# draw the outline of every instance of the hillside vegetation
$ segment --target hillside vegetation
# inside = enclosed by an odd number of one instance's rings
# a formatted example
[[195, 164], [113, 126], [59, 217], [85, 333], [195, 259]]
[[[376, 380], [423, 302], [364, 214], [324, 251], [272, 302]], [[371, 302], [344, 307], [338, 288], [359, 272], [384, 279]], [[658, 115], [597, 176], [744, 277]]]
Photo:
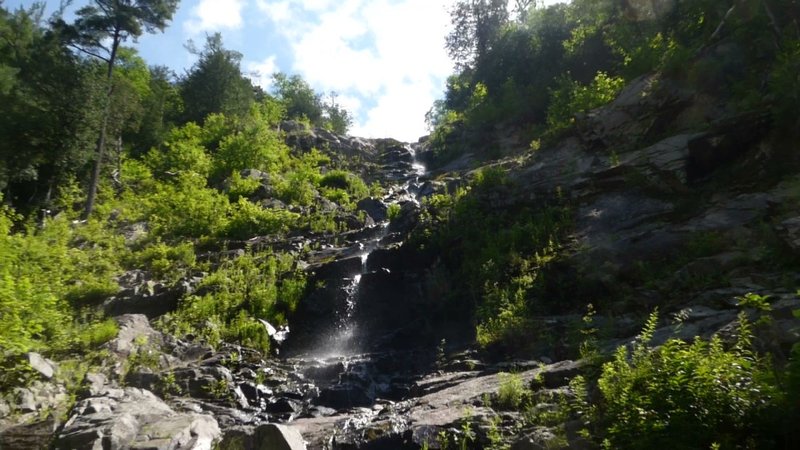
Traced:
[[[62, 11], [44, 19], [42, 3], [10, 12], [0, 4], [0, 404], [0, 439], [7, 424], [51, 418], [59, 424], [94, 413], [81, 400], [113, 395], [87, 386], [95, 372], [104, 374], [103, 387], [150, 389], [164, 398], [201, 397], [206, 412], [237, 433], [239, 409], [268, 421], [299, 421], [318, 443], [357, 434], [347, 448], [374, 448], [400, 441], [407, 448], [677, 448], [682, 449], [795, 448], [799, 439], [792, 426], [800, 421], [800, 118], [800, 3], [793, 0], [575, 0], [544, 7], [535, 1], [463, 0], [455, 2], [446, 47], [456, 65], [443, 97], [427, 114], [432, 133], [414, 144], [345, 137], [353, 118], [297, 76], [275, 74], [271, 93], [253, 85], [240, 69], [241, 55], [224, 47], [221, 34], [208, 36], [192, 68], [179, 77], [166, 68], [149, 66], [125, 40], [167, 27], [178, 2], [152, 0], [116, 10], [97, 0], [66, 24]], [[378, 356], [322, 362], [323, 357], [277, 361], [273, 327], [291, 325], [301, 343], [335, 340], [317, 325], [347, 332], [346, 319], [356, 320]], [[162, 347], [139, 335], [124, 353], [111, 343], [131, 321], [130, 312], [149, 316]], [[22, 411], [21, 391], [49, 382], [65, 391], [57, 405]], [[43, 354], [61, 367], [52, 380], [36, 367]], [[420, 156], [431, 171], [414, 173]], [[54, 428], [62, 444], [75, 436]], [[381, 376], [354, 372], [360, 363]]]

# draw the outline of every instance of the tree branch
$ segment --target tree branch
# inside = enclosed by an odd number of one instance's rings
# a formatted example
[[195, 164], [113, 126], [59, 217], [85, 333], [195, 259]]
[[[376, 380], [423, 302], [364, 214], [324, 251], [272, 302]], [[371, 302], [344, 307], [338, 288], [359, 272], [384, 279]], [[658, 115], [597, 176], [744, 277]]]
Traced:
[[70, 43], [69, 46], [81, 52], [99, 59], [106, 62], [110, 62], [108, 58], [98, 54], [90, 51], [75, 44]]

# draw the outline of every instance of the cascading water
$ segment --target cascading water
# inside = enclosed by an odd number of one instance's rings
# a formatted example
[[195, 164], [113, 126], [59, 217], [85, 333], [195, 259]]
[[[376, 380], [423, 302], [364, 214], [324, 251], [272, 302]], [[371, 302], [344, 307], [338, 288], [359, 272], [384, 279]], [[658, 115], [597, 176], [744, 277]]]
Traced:
[[344, 288], [346, 295], [344, 310], [339, 312], [336, 334], [330, 337], [328, 344], [322, 353], [327, 357], [339, 357], [346, 356], [356, 353], [358, 349], [355, 340], [357, 332], [357, 325], [353, 319], [359, 296], [362, 277], [367, 273], [367, 263], [369, 256], [378, 246], [381, 241], [388, 234], [389, 220], [376, 225], [377, 234], [367, 241], [358, 244], [360, 251], [357, 255], [361, 261], [359, 273], [352, 276], [348, 285]]
[[[357, 255], [362, 259], [359, 273], [352, 275], [344, 289], [346, 296], [344, 310], [338, 312], [336, 331], [316, 353], [329, 357], [345, 357], [358, 354], [361, 350], [358, 340], [358, 325], [354, 319], [354, 315], [360, 296], [360, 287], [363, 276], [368, 273], [367, 262], [370, 256], [380, 245], [382, 241], [389, 233], [389, 220], [386, 219], [375, 226], [375, 234], [370, 238], [358, 244], [360, 250]], [[419, 179], [426, 174], [426, 167], [417, 158], [416, 151], [410, 144], [404, 147], [410, 160], [410, 169], [400, 181], [402, 183], [398, 189], [399, 193], [393, 189], [382, 200], [387, 205], [400, 204], [406, 202], [412, 202], [418, 205]]]

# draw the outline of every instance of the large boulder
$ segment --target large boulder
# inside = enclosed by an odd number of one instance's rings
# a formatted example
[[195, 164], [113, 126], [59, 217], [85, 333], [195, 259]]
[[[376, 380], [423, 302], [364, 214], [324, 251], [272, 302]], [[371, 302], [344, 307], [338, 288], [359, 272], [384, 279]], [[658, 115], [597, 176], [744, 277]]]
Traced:
[[237, 427], [226, 432], [225, 436], [217, 447], [220, 450], [306, 450], [306, 445], [299, 431], [295, 428], [290, 426], [274, 424], [266, 424], [255, 427]]
[[217, 421], [210, 415], [187, 413], [177, 413], [149, 391], [133, 388], [107, 389], [101, 395], [82, 400], [74, 407], [70, 417], [58, 435], [53, 445], [55, 449], [101, 448], [105, 449], [146, 448], [156, 450], [188, 449], [209, 450], [221, 434]]
[[360, 200], [357, 204], [357, 210], [366, 212], [375, 222], [381, 222], [387, 219], [387, 207], [381, 200], [371, 197]]
[[32, 352], [27, 354], [27, 361], [30, 367], [44, 378], [48, 379], [52, 378], [56, 370], [56, 364], [37, 353]]
[[163, 344], [163, 335], [151, 327], [148, 318], [141, 314], [127, 314], [116, 318], [119, 328], [118, 336], [107, 344], [108, 348], [113, 352], [122, 356], [127, 356], [136, 351], [138, 346], [144, 344], [156, 348]]

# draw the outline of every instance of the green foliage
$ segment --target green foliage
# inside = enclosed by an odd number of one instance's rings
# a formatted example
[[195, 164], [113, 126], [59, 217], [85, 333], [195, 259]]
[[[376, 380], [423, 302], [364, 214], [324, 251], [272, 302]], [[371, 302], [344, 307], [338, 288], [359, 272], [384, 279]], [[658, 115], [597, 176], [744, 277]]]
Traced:
[[254, 100], [253, 88], [249, 80], [242, 75], [240, 68], [241, 54], [231, 50], [225, 49], [222, 43], [222, 36], [218, 33], [207, 36], [205, 45], [202, 50], [197, 50], [190, 43], [190, 51], [198, 56], [198, 60], [180, 84], [180, 92], [184, 107], [183, 119], [187, 122], [203, 123], [210, 114], [219, 113], [231, 116], [244, 115], [249, 111]]
[[190, 243], [186, 242], [173, 245], [168, 245], [162, 242], [157, 242], [144, 248], [140, 251], [132, 254], [130, 260], [127, 265], [133, 267], [140, 267], [149, 270], [152, 275], [155, 279], [165, 279], [174, 282], [188, 274], [189, 271], [195, 267], [196, 261], [194, 246]]
[[796, 105], [800, 103], [800, 67], [800, 38], [786, 41], [769, 76], [769, 92], [773, 101], [773, 115], [782, 127], [789, 129], [797, 126]]
[[96, 79], [93, 66], [80, 63], [80, 59], [64, 45], [63, 36], [59, 31], [44, 28], [42, 18], [45, 5], [42, 1], [28, 8], [20, 8], [12, 13], [0, 8], [0, 103], [4, 106], [0, 120], [0, 189], [4, 191], [6, 201], [25, 214], [35, 210], [50, 198], [45, 194], [51, 188], [53, 193], [74, 174], [80, 172], [90, 158], [99, 117], [98, 99], [101, 94], [95, 85]]
[[215, 156], [215, 172], [218, 178], [224, 178], [234, 172], [238, 172], [244, 169], [257, 169], [266, 171], [270, 173], [278, 173], [288, 162], [288, 148], [279, 134], [271, 129], [268, 121], [262, 108], [254, 106], [248, 115], [238, 120], [233, 120], [226, 136], [222, 138]]
[[159, 184], [152, 196], [148, 200], [147, 219], [156, 234], [171, 237], [181, 236], [192, 237], [210, 236], [223, 229], [225, 219], [229, 206], [227, 198], [216, 190], [206, 187], [206, 179], [193, 172], [185, 172], [177, 175], [171, 182]]
[[95, 349], [117, 337], [119, 330], [117, 323], [114, 319], [109, 318], [104, 320], [93, 320], [89, 322], [84, 326], [79, 328], [77, 335], [78, 348], [85, 350]]
[[287, 118], [292, 119], [304, 119], [309, 121], [313, 126], [323, 126], [323, 103], [320, 95], [315, 92], [299, 75], [288, 76], [282, 73], [277, 73], [273, 75], [273, 82], [276, 98], [281, 102], [285, 109]]
[[253, 194], [261, 185], [261, 181], [253, 178], [243, 178], [239, 172], [234, 172], [228, 180], [226, 180], [228, 185], [226, 190], [230, 200], [233, 202], [237, 201], [241, 198], [246, 198]]
[[168, 174], [174, 175], [181, 172], [193, 172], [204, 177], [208, 176], [211, 171], [212, 162], [203, 145], [203, 129], [192, 122], [182, 127], [174, 129], [169, 133], [164, 142], [161, 150], [153, 148], [144, 159], [145, 164], [156, 174], [160, 177], [168, 176]]
[[305, 288], [305, 280], [302, 272], [294, 269], [294, 262], [291, 256], [284, 254], [249, 254], [225, 261], [219, 268], [204, 279], [199, 290], [203, 295], [191, 295], [184, 298], [178, 311], [167, 316], [163, 321], [165, 327], [172, 332], [179, 334], [193, 333], [199, 335], [213, 345], [218, 345], [221, 341], [233, 342], [267, 351], [269, 347], [269, 339], [265, 328], [257, 319], [262, 319], [276, 325], [285, 323], [287, 315], [293, 312]]
[[[323, 194], [330, 199], [340, 200], [344, 205], [353, 204], [359, 200], [370, 195], [370, 190], [361, 178], [352, 173], [341, 170], [333, 170], [326, 173], [320, 178], [319, 183]], [[347, 196], [336, 195], [337, 191], [343, 192]]]
[[402, 207], [397, 203], [392, 203], [387, 206], [387, 216], [390, 221], [393, 220], [399, 216]]
[[[0, 365], [11, 373], [19, 373], [20, 354], [30, 351], [62, 352], [74, 349], [87, 349], [103, 343], [115, 334], [116, 325], [96, 315], [89, 315], [79, 321], [80, 313], [86, 305], [98, 301], [92, 296], [100, 294], [102, 300], [118, 290], [112, 278], [120, 269], [113, 258], [118, 241], [91, 228], [97, 223], [90, 223], [83, 227], [73, 228], [64, 218], [48, 220], [42, 228], [26, 227], [18, 232], [12, 231], [13, 221], [18, 218], [10, 208], [4, 207], [0, 211], [0, 347], [4, 349], [0, 357]], [[74, 242], [82, 242], [82, 247], [76, 247]]]
[[[534, 294], [543, 292], [545, 279], [543, 273], [558, 255], [559, 240], [568, 231], [569, 221], [568, 209], [558, 205], [538, 210], [535, 215], [527, 206], [495, 208], [496, 196], [513, 196], [515, 188], [500, 169], [489, 169], [478, 172], [468, 189], [460, 190], [451, 195], [434, 195], [426, 200], [422, 223], [412, 239], [427, 250], [441, 255], [443, 266], [440, 270], [446, 270], [448, 278], [459, 280], [458, 285], [442, 287], [442, 302], [469, 314], [477, 326], [477, 340], [483, 346], [498, 344], [518, 350], [532, 344], [530, 333], [533, 329], [530, 320], [536, 308], [546, 308], [545, 301], [533, 302]], [[431, 284], [436, 284], [432, 273]]]
[[300, 215], [284, 210], [266, 209], [241, 198], [232, 206], [231, 216], [221, 234], [236, 239], [247, 239], [257, 236], [284, 234], [298, 221]]
[[753, 293], [748, 293], [743, 296], [737, 297], [738, 306], [744, 308], [750, 308], [766, 312], [771, 310], [771, 307], [769, 303], [769, 297]]
[[517, 410], [526, 402], [530, 399], [531, 394], [530, 390], [526, 387], [521, 376], [515, 373], [498, 373], [500, 384], [497, 394], [496, 405], [501, 408], [508, 410]]
[[728, 350], [719, 337], [715, 336], [708, 342], [698, 339], [692, 344], [673, 339], [655, 349], [648, 344], [655, 330], [656, 318], [655, 312], [630, 351], [625, 347], [619, 347], [611, 362], [604, 365], [598, 386], [604, 400], [598, 412], [600, 421], [606, 429], [604, 446], [612, 448], [658, 448], [667, 445], [673, 448], [708, 448], [715, 443], [727, 448], [743, 444], [750, 448], [760, 439], [769, 437], [759, 435], [766, 412], [777, 404], [779, 396], [767, 365], [750, 350], [751, 335], [745, 318], [741, 316], [737, 343]]
[[621, 77], [611, 77], [603, 72], [598, 72], [591, 84], [585, 86], [567, 76], [560, 78], [556, 87], [551, 93], [551, 101], [547, 115], [547, 120], [549, 131], [554, 133], [569, 127], [574, 123], [575, 115], [603, 105], [611, 101], [625, 84]]
[[148, 338], [144, 336], [139, 336], [134, 340], [131, 352], [126, 361], [124, 372], [129, 373], [143, 370], [154, 371], [159, 370], [161, 353], [157, 345], [153, 343], [149, 342]]

